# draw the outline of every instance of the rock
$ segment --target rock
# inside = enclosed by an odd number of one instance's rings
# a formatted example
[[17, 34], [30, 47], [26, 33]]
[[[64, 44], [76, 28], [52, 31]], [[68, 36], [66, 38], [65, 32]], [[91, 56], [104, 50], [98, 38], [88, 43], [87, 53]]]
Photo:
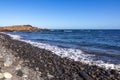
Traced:
[[9, 67], [10, 65], [6, 63], [4, 63], [4, 67]]
[[0, 73], [0, 80], [4, 77], [2, 73]]
[[50, 79], [54, 77], [54, 76], [48, 73], [47, 74], [48, 78]]
[[116, 74], [116, 71], [114, 70], [109, 71], [112, 73], [110, 74]]
[[16, 70], [20, 70], [21, 69], [21, 65], [17, 65], [16, 68]]
[[84, 72], [79, 72], [79, 75], [85, 78], [85, 80], [95, 80], [89, 76], [89, 75]]
[[8, 67], [12, 65], [13, 61], [13, 56], [12, 55], [8, 55], [5, 57], [4, 66], [7, 67]]
[[4, 64], [4, 59], [2, 58], [0, 58], [0, 66], [1, 68]]
[[79, 69], [82, 70], [82, 71], [86, 69], [82, 67]]
[[36, 71], [39, 71], [39, 67], [36, 67]]
[[17, 76], [23, 77], [21, 76], [23, 76], [23, 72], [20, 70], [17, 71]]
[[8, 78], [12, 78], [12, 74], [8, 72], [6, 72], [2, 74], [5, 76], [3, 77]]
[[25, 78], [29, 76], [24, 74], [23, 77]]
[[91, 76], [94, 78], [97, 76], [93, 75]]

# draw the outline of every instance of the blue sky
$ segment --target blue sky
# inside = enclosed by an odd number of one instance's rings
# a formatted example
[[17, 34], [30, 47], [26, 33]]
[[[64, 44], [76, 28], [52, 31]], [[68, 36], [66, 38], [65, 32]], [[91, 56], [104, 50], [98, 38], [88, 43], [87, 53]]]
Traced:
[[9, 25], [26, 24], [30, 24], [34, 26], [43, 27], [41, 28], [59, 29], [63, 28], [68, 29], [114, 29], [120, 29], [120, 0], [0, 0], [0, 25], [3, 26]]

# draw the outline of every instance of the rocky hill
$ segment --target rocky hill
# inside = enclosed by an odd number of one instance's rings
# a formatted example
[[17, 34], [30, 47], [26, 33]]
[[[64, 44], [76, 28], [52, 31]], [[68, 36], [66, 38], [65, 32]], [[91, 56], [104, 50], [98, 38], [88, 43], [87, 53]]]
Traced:
[[13, 31], [30, 31], [28, 30], [32, 31], [36, 31], [40, 30], [40, 28], [34, 27], [30, 25], [16, 25], [12, 26], [8, 26], [0, 27], [0, 32], [4, 32]]

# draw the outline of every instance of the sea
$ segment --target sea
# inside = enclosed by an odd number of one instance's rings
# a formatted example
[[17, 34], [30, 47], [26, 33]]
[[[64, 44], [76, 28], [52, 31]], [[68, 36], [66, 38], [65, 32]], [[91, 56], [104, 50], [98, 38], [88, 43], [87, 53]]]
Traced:
[[46, 31], [44, 30], [38, 31], [20, 31], [6, 32], [6, 34], [10, 35], [12, 38], [18, 40], [26, 42], [31, 44], [34, 46], [51, 51], [55, 54], [62, 57], [66, 57], [72, 59], [76, 61], [79, 61], [85, 64], [94, 65], [95, 65], [108, 69], [115, 69], [120, 71], [120, 30], [103, 30], [79, 29], [53, 29], [49, 30]]

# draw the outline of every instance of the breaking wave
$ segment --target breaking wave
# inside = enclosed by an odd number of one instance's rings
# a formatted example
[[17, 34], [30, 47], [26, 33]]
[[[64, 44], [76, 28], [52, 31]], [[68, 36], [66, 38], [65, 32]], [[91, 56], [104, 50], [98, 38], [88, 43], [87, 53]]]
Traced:
[[98, 65], [96, 66], [102, 67], [108, 69], [114, 69], [120, 71], [120, 64], [116, 64], [108, 62], [112, 59], [108, 57], [105, 57], [105, 56], [101, 58], [97, 58], [97, 56], [93, 54], [85, 54], [85, 52], [79, 49], [67, 48], [63, 48], [56, 46], [51, 45], [46, 43], [37, 42], [29, 40], [26, 40], [22, 39], [22, 37], [18, 35], [6, 34], [12, 37], [13, 39], [21, 41], [32, 44], [34, 46], [44, 49], [51, 51], [55, 54], [62, 57], [63, 59], [63, 57], [67, 57], [71, 59], [74, 59], [75, 61], [79, 61], [85, 64], [94, 65]]

